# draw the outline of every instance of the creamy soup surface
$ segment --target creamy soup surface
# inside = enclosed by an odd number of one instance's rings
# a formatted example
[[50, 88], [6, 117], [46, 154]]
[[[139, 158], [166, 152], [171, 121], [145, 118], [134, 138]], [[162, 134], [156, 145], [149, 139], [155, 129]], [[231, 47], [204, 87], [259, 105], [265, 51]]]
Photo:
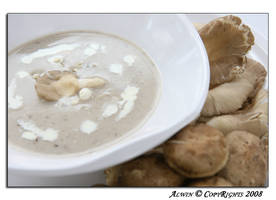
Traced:
[[79, 31], [60, 33], [46, 36], [22, 45], [9, 53], [8, 58], [8, 137], [9, 145], [25, 150], [38, 153], [62, 155], [84, 152], [91, 152], [108, 145], [131, 133], [145, 122], [156, 106], [160, 93], [160, 74], [153, 62], [145, 52], [130, 42], [112, 35], [96, 32]]

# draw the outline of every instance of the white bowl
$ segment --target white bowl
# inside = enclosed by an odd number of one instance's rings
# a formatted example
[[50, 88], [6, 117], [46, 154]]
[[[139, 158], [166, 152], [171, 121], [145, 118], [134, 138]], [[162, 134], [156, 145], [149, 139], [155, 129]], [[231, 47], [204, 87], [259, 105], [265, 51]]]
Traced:
[[161, 73], [162, 85], [162, 92], [160, 101], [155, 111], [148, 121], [138, 130], [130, 136], [124, 138], [118, 143], [116, 143], [107, 148], [93, 153], [76, 156], [63, 157], [37, 156], [16, 150], [9, 146], [8, 151], [8, 164], [9, 172], [35, 176], [60, 176], [78, 174], [95, 171], [109, 167], [125, 161], [137, 156], [165, 141], [179, 130], [197, 117], [202, 109], [208, 91], [209, 81], [209, 67], [207, 55], [203, 44], [198, 34], [191, 23], [187, 19], [185, 15], [162, 15], [156, 14], [152, 15], [132, 14], [34, 14], [19, 15], [13, 14], [8, 16], [8, 49], [10, 50], [23, 43], [41, 36], [52, 33], [71, 30], [95, 30], [114, 34], [122, 37], [135, 43], [149, 54], [157, 65]]

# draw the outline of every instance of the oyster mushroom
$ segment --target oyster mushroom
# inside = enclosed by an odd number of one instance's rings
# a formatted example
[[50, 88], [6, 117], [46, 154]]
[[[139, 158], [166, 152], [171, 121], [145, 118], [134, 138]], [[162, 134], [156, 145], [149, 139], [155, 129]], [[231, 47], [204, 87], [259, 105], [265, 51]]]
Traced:
[[256, 94], [263, 86], [266, 75], [266, 71], [263, 65], [252, 59], [247, 58], [247, 61], [243, 72], [237, 73], [235, 78], [230, 82], [225, 83], [218, 86], [210, 90], [207, 97], [206, 101], [201, 113], [202, 117], [210, 117], [216, 115], [226, 114], [235, 112], [242, 107], [244, 103], [249, 99], [247, 98], [253, 98]]
[[243, 66], [244, 57], [254, 43], [254, 37], [250, 29], [247, 25], [241, 24], [241, 18], [234, 16], [230, 15], [224, 17], [218, 18], [212, 21], [199, 29], [199, 33], [202, 40], [204, 44], [208, 55], [210, 67], [211, 76], [210, 83], [210, 87], [212, 88], [217, 85], [227, 82], [231, 81], [234, 77], [233, 70], [235, 66]]
[[247, 131], [259, 137], [263, 136], [264, 135], [268, 132], [268, 93], [265, 89], [261, 89], [256, 96], [253, 101], [252, 105], [247, 109], [245, 109], [238, 113], [237, 114], [225, 115], [218, 116], [213, 118], [207, 122], [208, 125], [213, 127], [216, 128], [221, 131], [225, 134], [227, 134], [235, 130], [240, 130]]

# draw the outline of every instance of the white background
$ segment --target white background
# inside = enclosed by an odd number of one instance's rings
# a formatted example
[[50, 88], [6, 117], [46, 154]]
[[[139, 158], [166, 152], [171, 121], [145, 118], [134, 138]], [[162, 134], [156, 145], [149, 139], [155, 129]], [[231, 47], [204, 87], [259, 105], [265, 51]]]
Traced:
[[[151, 2], [147, 0], [144, 1], [140, 0], [136, 2], [132, 1], [110, 1], [100, 0], [101, 3], [90, 0], [86, 1], [78, 0], [74, 5], [69, 3], [69, 1], [59, 1], [55, 0], [40, 1], [34, 0], [30, 1], [26, 0], [18, 1], [8, 0], [1, 3], [1, 43], [0, 54], [2, 58], [1, 77], [2, 83], [0, 87], [2, 92], [1, 105], [1, 123], [2, 132], [1, 143], [1, 160], [2, 162], [0, 166], [1, 172], [0, 181], [1, 179], [1, 199], [37, 199], [42, 200], [47, 199], [73, 199], [77, 198], [86, 199], [150, 199], [167, 199], [173, 190], [182, 191], [196, 191], [193, 189], [178, 188], [172, 189], [168, 188], [154, 189], [122, 189], [113, 188], [109, 189], [104, 188], [100, 189], [91, 188], [87, 189], [8, 189], [4, 187], [6, 186], [5, 159], [5, 100], [4, 96], [6, 87], [5, 82], [5, 45], [6, 41], [5, 36], [5, 14], [8, 12], [198, 12], [270, 12], [270, 27], [269, 32], [270, 36], [270, 55], [273, 55], [275, 48], [272, 44], [276, 44], [272, 35], [276, 36], [275, 27], [272, 22], [276, 20], [272, 12], [273, 5], [267, 1], [243, 1], [239, 0], [227, 1], [203, 1], [199, 2], [194, 0], [192, 1], [177, 1], [171, 0], [164, 4], [161, 0]], [[273, 199], [274, 195], [273, 186], [275, 183], [275, 173], [273, 170], [275, 167], [275, 160], [271, 155], [275, 150], [275, 145], [271, 145], [276, 141], [274, 134], [270, 134], [270, 160], [269, 183], [270, 187], [264, 190], [264, 195], [263, 199]], [[269, 83], [270, 87], [270, 102], [275, 102], [275, 94], [272, 92], [275, 85], [275, 79], [271, 78]], [[271, 56], [269, 61], [270, 77], [274, 77], [275, 56]], [[270, 122], [274, 119], [271, 114], [275, 107], [275, 103], [270, 103]], [[276, 132], [273, 123], [270, 123], [270, 133]], [[245, 191], [249, 189], [230, 189], [227, 191]], [[259, 30], [265, 35], [265, 28], [263, 27]], [[217, 189], [212, 189], [215, 191], [222, 191]]]

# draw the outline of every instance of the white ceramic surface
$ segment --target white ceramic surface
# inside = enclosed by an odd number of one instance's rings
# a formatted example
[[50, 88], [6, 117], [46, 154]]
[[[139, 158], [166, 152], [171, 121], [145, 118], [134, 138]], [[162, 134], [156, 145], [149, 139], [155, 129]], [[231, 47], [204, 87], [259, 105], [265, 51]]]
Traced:
[[[17, 151], [9, 147], [8, 152], [8, 158], [9, 176], [13, 177], [20, 176], [22, 177], [20, 185], [24, 185], [23, 177], [35, 177], [39, 180], [45, 180], [53, 177], [52, 185], [61, 185], [61, 183], [54, 182], [57, 178], [72, 177], [82, 173], [90, 173], [119, 163], [130, 159], [139, 155], [157, 145], [163, 142], [170, 137], [177, 131], [189, 123], [198, 116], [203, 105], [207, 94], [209, 82], [209, 68], [207, 56], [204, 47], [200, 38], [196, 31], [185, 15], [130, 15], [124, 14], [108, 15], [104, 14], [90, 15], [85, 14], [79, 15], [8, 15], [8, 46], [9, 50], [23, 43], [35, 38], [51, 33], [70, 30], [95, 30], [114, 34], [132, 41], [145, 50], [151, 56], [161, 72], [162, 84], [162, 94], [157, 109], [148, 121], [134, 134], [128, 137], [123, 138], [120, 142], [100, 151], [79, 156], [59, 158], [36, 156]], [[51, 181], [46, 184], [47, 182], [27, 181], [25, 185], [51, 185]], [[77, 179], [71, 178], [75, 181], [63, 185], [78, 185]]]

